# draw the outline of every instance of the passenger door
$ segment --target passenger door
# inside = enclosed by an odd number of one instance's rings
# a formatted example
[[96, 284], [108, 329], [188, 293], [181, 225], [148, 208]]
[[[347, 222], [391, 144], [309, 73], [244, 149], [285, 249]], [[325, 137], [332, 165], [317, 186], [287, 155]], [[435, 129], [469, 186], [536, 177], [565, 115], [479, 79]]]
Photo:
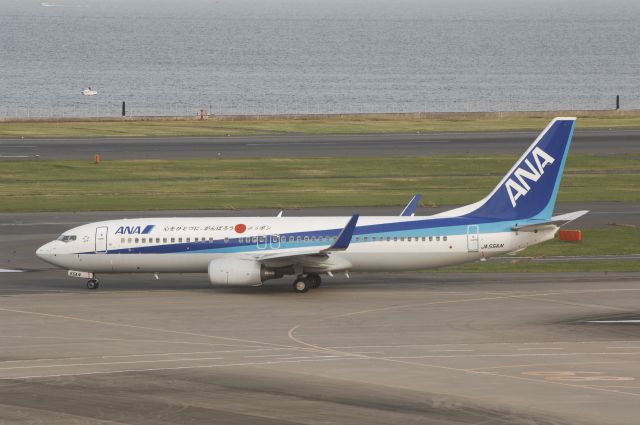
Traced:
[[95, 253], [107, 253], [107, 243], [108, 227], [97, 227], [95, 234]]

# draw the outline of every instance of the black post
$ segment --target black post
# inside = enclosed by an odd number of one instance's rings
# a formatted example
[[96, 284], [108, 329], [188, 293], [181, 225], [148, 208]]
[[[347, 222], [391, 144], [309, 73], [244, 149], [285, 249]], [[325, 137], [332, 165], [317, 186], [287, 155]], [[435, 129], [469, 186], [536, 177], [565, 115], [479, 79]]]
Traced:
[[620, 96], [618, 95], [616, 95], [616, 110], [619, 110], [620, 108]]
[[126, 108], [125, 101], [123, 101], [122, 104], [122, 117], [125, 117], [126, 115]]

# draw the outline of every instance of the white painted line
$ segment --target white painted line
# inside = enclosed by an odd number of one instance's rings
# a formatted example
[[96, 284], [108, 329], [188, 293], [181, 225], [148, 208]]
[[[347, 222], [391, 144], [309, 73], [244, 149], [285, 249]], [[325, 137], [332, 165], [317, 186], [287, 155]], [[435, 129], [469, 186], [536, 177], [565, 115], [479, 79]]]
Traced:
[[282, 146], [305, 145], [313, 146], [317, 145], [330, 145], [339, 144], [337, 143], [333, 143], [323, 142], [319, 143], [309, 142], [266, 142], [262, 143], [247, 143], [246, 146]]
[[345, 356], [327, 355], [325, 356], [305, 356], [293, 357], [289, 357], [285, 360], [292, 360], [311, 359], [318, 359], [337, 358], [346, 358]]
[[482, 354], [460, 355], [433, 355], [411, 356], [401, 356], [387, 357], [382, 359], [410, 359], [433, 358], [454, 358], [499, 357], [525, 357], [548, 356], [555, 356], [559, 357], [564, 356], [580, 356], [603, 355], [609, 355], [613, 354], [618, 355], [638, 355], [640, 352], [584, 352], [580, 353], [532, 353], [510, 354]]
[[588, 321], [585, 323], [592, 323], [607, 324], [626, 323], [640, 323], [640, 320], [597, 320], [593, 321]]
[[[0, 364], [20, 362], [52, 361], [80, 360], [87, 359], [104, 358], [102, 359], [111, 358], [124, 358], [129, 357], [152, 356], [175, 355], [213, 354], [248, 352], [267, 351], [276, 351], [285, 349], [287, 348], [272, 348], [269, 347], [265, 348], [253, 348], [230, 350], [219, 350], [211, 351], [193, 352], [171, 353], [159, 353], [143, 354], [121, 355], [93, 356], [64, 357], [54, 358], [27, 359], [21, 360], [11, 360], [1, 361]], [[289, 353], [282, 356], [288, 356], [293, 354]], [[153, 340], [149, 341], [143, 341], [144, 342], [154, 342]], [[307, 350], [301, 349], [299, 351], [305, 351]], [[164, 341], [154, 341], [157, 342], [166, 342]]]
[[293, 355], [290, 353], [286, 354], [281, 354], [263, 355], [248, 355], [242, 357], [249, 358], [260, 358], [279, 357], [287, 357]]
[[521, 351], [530, 350], [564, 350], [564, 348], [558, 347], [532, 347], [528, 348], [519, 348], [517, 349]]
[[470, 350], [462, 349], [442, 349], [438, 350], [428, 350], [431, 352], [472, 352], [476, 350], [474, 350], [468, 349]]
[[0, 155], [0, 158], [29, 158], [33, 156], [27, 155]]
[[115, 365], [128, 364], [151, 363], [171, 362], [188, 361], [200, 361], [219, 360], [223, 360], [225, 357], [210, 357], [206, 358], [188, 358], [168, 359], [150, 360], [146, 360], [123, 362], [103, 362], [87, 363], [65, 364], [41, 365], [16, 366], [10, 367], [0, 367], [0, 370], [31, 369], [40, 368], [68, 367], [89, 366], [96, 366]]
[[0, 269], [0, 273], [16, 273], [23, 272], [23, 270], [7, 269]]
[[78, 376], [102, 374], [123, 373], [132, 373], [154, 371], [174, 370], [193, 369], [216, 368], [223, 367], [246, 366], [272, 365], [276, 364], [295, 363], [300, 363], [313, 361], [358, 360], [370, 360], [365, 358], [349, 357], [342, 358], [323, 358], [312, 360], [296, 360], [292, 361], [288, 359], [284, 359], [275, 361], [238, 363], [192, 366], [165, 367], [161, 368], [131, 369], [108, 371], [101, 371], [74, 373], [42, 375], [18, 376], [0, 377], [0, 380], [29, 379], [58, 377], [71, 376]]
[[640, 349], [640, 346], [621, 346], [619, 347], [605, 347], [608, 349]]

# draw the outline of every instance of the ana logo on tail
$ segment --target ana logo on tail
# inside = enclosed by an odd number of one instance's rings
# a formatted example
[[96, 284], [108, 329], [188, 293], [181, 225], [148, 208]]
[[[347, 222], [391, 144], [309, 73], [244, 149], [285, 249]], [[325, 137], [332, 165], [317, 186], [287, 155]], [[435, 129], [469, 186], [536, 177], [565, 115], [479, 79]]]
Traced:
[[[530, 158], [526, 158], [524, 162], [529, 169], [518, 167], [511, 177], [506, 182], [504, 186], [506, 189], [513, 207], [515, 208], [517, 203], [518, 198], [526, 195], [531, 188], [529, 184], [526, 180], [533, 182], [537, 182], [544, 173], [544, 167], [554, 163], [555, 159], [538, 147], [534, 147]], [[531, 158], [535, 163], [535, 165], [531, 163]]]

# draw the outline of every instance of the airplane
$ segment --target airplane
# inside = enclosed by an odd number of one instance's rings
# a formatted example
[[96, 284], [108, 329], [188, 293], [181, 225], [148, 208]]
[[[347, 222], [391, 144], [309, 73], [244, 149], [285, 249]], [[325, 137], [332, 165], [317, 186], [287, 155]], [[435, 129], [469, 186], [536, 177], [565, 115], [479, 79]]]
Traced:
[[207, 273], [211, 286], [259, 286], [268, 280], [294, 275], [293, 290], [301, 294], [321, 285], [321, 276], [355, 272], [380, 272], [418, 270], [461, 264], [515, 252], [553, 238], [560, 227], [589, 212], [580, 211], [556, 216], [552, 215], [577, 118], [558, 117], [552, 120], [491, 192], [480, 201], [429, 216], [414, 216], [420, 198], [416, 195], [399, 216], [295, 217], [284, 217], [281, 212], [275, 217], [147, 218], [102, 221], [73, 228], [38, 249], [35, 254], [44, 261], [68, 270], [68, 276], [88, 279], [86, 288], [95, 289], [99, 287], [98, 273], [151, 273], [158, 279], [158, 273]]

